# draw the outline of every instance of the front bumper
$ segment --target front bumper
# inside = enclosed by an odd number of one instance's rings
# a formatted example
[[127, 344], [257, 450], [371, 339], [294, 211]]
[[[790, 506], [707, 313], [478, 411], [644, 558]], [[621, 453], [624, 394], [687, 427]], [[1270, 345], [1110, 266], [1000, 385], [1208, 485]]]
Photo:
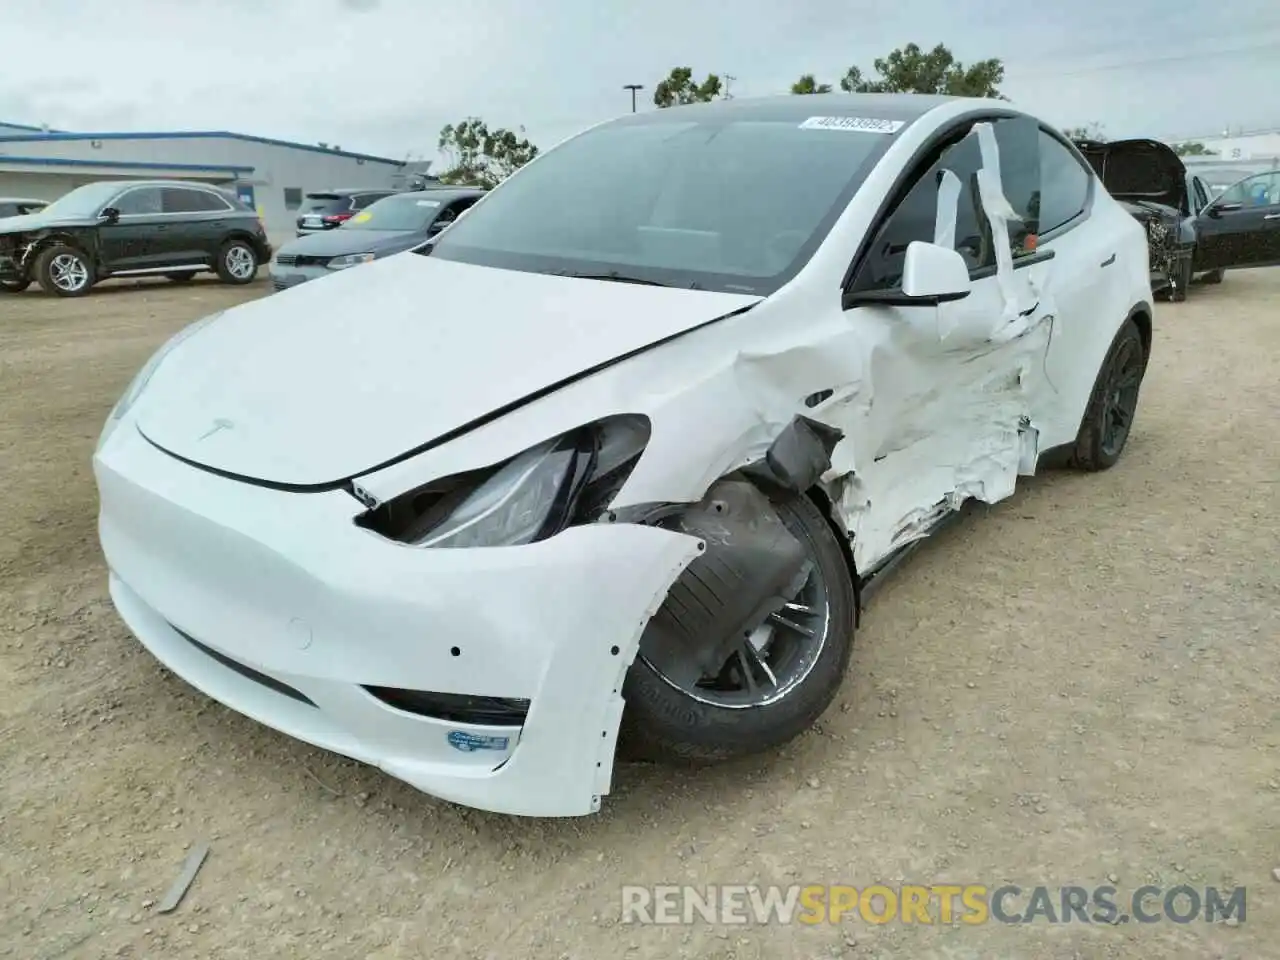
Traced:
[[[649, 618], [696, 551], [696, 539], [656, 528], [624, 524], [575, 527], [542, 543], [511, 548], [426, 550], [390, 543], [351, 522], [362, 507], [344, 491], [298, 494], [235, 481], [187, 466], [149, 444], [127, 417], [105, 440], [93, 462], [101, 500], [98, 531], [110, 572], [110, 594], [123, 621], [159, 660], [194, 686], [231, 708], [293, 737], [373, 765], [429, 794], [477, 808], [521, 816], [574, 816], [596, 812], [610, 788], [615, 741], [623, 708], [622, 682]], [[531, 701], [522, 727], [465, 724], [394, 709], [366, 690], [367, 685]]]
[[15, 281], [25, 279], [26, 276], [20, 265], [18, 260], [12, 256], [0, 255], [0, 280]]
[[335, 272], [323, 266], [312, 265], [292, 266], [283, 266], [272, 260], [270, 271], [273, 288], [277, 291], [284, 290], [308, 281], [331, 275]]

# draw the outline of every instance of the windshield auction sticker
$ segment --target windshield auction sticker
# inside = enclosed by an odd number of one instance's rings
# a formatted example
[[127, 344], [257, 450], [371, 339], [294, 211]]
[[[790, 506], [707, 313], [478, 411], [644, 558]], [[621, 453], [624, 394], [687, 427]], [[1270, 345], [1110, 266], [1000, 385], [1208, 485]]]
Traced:
[[892, 134], [897, 132], [905, 125], [905, 121], [843, 116], [827, 117], [818, 116], [809, 118], [799, 125], [801, 129], [823, 129]]

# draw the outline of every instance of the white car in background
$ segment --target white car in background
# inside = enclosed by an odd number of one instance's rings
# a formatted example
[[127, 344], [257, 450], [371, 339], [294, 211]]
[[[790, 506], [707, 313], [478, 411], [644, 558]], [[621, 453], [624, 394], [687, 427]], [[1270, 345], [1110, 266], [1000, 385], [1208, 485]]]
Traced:
[[831, 702], [847, 671], [858, 612], [875, 580], [969, 501], [1000, 502], [1051, 453], [1092, 471], [1115, 464], [1128, 439], [1152, 342], [1152, 301], [1143, 228], [1103, 190], [1084, 158], [1057, 130], [1000, 102], [901, 94], [727, 100], [629, 116], [589, 129], [527, 164], [427, 246], [224, 312], [186, 329], [149, 360], [111, 414], [94, 459], [111, 596], [126, 624], [163, 663], [213, 698], [290, 735], [369, 763], [437, 797], [494, 811], [551, 817], [593, 813], [609, 791], [617, 747], [654, 760], [711, 761], [775, 748], [806, 730]]

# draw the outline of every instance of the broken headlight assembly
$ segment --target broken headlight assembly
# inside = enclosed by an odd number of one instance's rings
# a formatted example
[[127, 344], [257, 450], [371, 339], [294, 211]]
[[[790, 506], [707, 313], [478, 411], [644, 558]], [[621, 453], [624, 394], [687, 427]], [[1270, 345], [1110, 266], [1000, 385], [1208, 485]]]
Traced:
[[543, 540], [574, 524], [592, 521], [602, 514], [626, 481], [648, 442], [651, 427], [647, 418], [639, 415], [623, 415], [604, 418], [546, 441], [494, 466], [438, 479], [376, 506], [357, 518], [356, 524], [400, 543], [433, 548], [471, 548], [521, 545]]

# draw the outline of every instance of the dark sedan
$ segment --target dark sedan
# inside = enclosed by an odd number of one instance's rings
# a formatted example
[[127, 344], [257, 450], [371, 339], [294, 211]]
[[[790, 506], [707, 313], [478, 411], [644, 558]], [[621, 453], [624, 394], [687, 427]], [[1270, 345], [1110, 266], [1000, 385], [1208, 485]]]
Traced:
[[451, 188], [398, 194], [377, 201], [336, 229], [299, 238], [281, 247], [270, 267], [275, 290], [283, 290], [309, 280], [416, 247], [440, 232], [485, 194], [479, 188]]

